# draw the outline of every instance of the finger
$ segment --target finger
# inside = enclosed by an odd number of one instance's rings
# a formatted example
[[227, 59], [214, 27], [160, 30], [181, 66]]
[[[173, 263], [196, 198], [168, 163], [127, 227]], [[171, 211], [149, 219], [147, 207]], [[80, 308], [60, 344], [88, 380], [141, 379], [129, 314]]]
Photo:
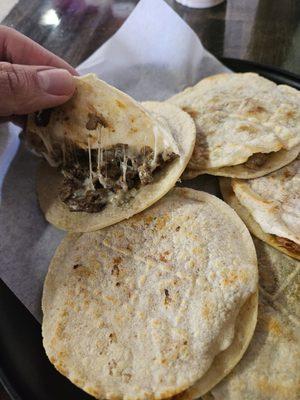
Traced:
[[66, 69], [73, 75], [78, 75], [76, 70], [66, 62], [41, 46], [29, 38], [13, 29], [5, 26], [0, 26], [0, 60], [9, 62], [13, 64], [32, 65], [40, 65], [49, 66]]
[[13, 65], [5, 62], [0, 64], [0, 89], [1, 97], [6, 101], [0, 101], [0, 116], [8, 117], [12, 115], [19, 115], [26, 114], [46, 108], [57, 106], [65, 102], [71, 97], [75, 90], [75, 82], [73, 77], [67, 70], [40, 66], [33, 66]]

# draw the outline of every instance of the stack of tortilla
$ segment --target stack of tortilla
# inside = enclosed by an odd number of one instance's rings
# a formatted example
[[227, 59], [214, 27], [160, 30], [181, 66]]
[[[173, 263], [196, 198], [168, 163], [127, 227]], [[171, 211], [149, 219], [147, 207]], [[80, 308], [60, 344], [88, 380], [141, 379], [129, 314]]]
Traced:
[[[207, 78], [163, 103], [153, 102], [139, 103], [91, 75], [77, 79], [76, 95], [66, 105], [30, 116], [26, 136], [31, 147], [49, 163], [42, 162], [38, 178], [39, 201], [48, 221], [69, 232], [58, 248], [49, 268], [43, 291], [43, 342], [47, 355], [56, 368], [76, 385], [98, 399], [162, 399], [166, 398], [232, 400], [237, 399], [296, 400], [299, 393], [299, 308], [296, 304], [299, 291], [300, 201], [299, 151], [300, 147], [300, 93], [293, 88], [275, 84], [255, 74], [222, 74]], [[184, 188], [173, 188], [179, 178], [191, 178], [203, 174], [220, 175], [220, 188], [225, 202], [205, 192]], [[206, 181], [200, 178], [197, 187]], [[254, 243], [248, 230], [256, 237]]]
[[61, 373], [87, 392], [100, 399], [163, 399], [191, 389], [198, 397], [208, 391], [226, 375], [242, 357], [252, 337], [257, 318], [257, 263], [254, 246], [249, 233], [242, 222], [231, 208], [222, 201], [204, 192], [180, 188], [174, 190], [151, 208], [127, 220], [99, 231], [82, 234], [69, 234], [60, 245], [51, 263], [45, 283], [42, 306], [44, 315], [43, 328], [44, 347], [50, 360]]
[[185, 178], [192, 178], [205, 173], [216, 175], [246, 179], [262, 176], [286, 165], [295, 159], [299, 153], [300, 147], [300, 92], [286, 85], [278, 85], [254, 73], [241, 73], [237, 74], [221, 74], [206, 78], [193, 87], [188, 88], [167, 101], [178, 106], [190, 114], [195, 121], [197, 132], [195, 149], [185, 174]]
[[236, 211], [244, 221], [250, 231], [257, 237], [286, 254], [300, 260], [300, 159], [299, 157], [288, 165], [266, 176], [254, 179], [244, 180], [225, 178], [221, 178], [221, 190], [224, 198]]
[[254, 240], [258, 258], [260, 286], [258, 317], [257, 326], [253, 338], [247, 351], [243, 358], [231, 374], [215, 387], [210, 394], [202, 397], [206, 400], [238, 400], [242, 399], [269, 400], [299, 400], [300, 386], [299, 372], [300, 368], [300, 332], [299, 328], [300, 312], [299, 302], [300, 282], [300, 263], [258, 240]]

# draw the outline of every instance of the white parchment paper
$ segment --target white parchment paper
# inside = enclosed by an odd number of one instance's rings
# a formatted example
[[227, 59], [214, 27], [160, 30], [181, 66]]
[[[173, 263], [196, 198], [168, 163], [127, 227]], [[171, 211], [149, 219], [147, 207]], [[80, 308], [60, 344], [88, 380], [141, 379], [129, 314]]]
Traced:
[[[141, 0], [127, 20], [117, 33], [81, 65], [78, 69], [81, 74], [95, 72], [99, 77], [131, 95], [138, 100], [163, 100], [186, 87], [194, 84], [203, 77], [228, 70], [204, 49], [196, 35], [176, 13], [162, 0]], [[1, 195], [0, 218], [0, 276], [37, 319], [41, 321], [41, 311], [40, 307], [42, 288], [48, 266], [56, 248], [65, 234], [47, 223], [39, 208], [36, 195], [36, 171], [39, 159], [24, 148], [18, 137], [18, 130], [12, 124], [0, 132], [0, 179]], [[204, 179], [196, 182], [191, 182], [187, 185], [205, 190], [211, 190], [211, 182]]]

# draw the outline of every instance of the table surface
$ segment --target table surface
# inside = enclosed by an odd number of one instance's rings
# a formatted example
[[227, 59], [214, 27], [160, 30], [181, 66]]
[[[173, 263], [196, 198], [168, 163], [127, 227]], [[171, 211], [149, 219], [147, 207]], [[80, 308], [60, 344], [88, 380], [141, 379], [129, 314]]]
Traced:
[[[200, 37], [205, 47], [218, 57], [222, 56], [247, 60], [278, 67], [300, 75], [300, 0], [230, 0], [218, 6], [203, 10], [193, 10], [180, 5], [173, 0], [165, 0], [172, 6]], [[65, 59], [75, 67], [103, 43], [120, 27], [137, 4], [139, 0], [93, 0], [94, 4], [99, 3], [97, 7], [84, 7], [84, 0], [20, 0], [2, 23], [15, 28]], [[0, 400], [9, 399], [0, 386]]]

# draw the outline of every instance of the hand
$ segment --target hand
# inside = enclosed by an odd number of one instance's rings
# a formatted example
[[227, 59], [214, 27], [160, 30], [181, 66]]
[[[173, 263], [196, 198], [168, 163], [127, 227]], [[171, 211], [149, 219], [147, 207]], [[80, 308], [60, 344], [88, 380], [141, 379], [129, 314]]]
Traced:
[[72, 75], [77, 75], [76, 71], [67, 63], [52, 53], [25, 36], [14, 30], [4, 26], [0, 26], [0, 117], [5, 117], [1, 120], [13, 118], [16, 115], [22, 115], [59, 105], [67, 101], [73, 95], [75, 88], [75, 83]]

